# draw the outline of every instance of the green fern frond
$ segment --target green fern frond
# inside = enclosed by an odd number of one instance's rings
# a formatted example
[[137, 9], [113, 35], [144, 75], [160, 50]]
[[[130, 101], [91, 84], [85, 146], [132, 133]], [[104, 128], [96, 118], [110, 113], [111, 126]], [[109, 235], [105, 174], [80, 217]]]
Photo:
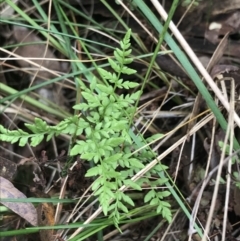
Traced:
[[[113, 71], [111, 72], [101, 68], [98, 69], [100, 75], [105, 81], [106, 85], [98, 83], [96, 79], [92, 80], [88, 87], [84, 84], [80, 85], [84, 102], [75, 105], [73, 108], [82, 112], [81, 116], [75, 116], [67, 118], [55, 126], [51, 126], [41, 119], [36, 118], [34, 124], [24, 124], [32, 133], [30, 134], [24, 131], [20, 130], [9, 131], [0, 125], [0, 140], [13, 143], [18, 142], [20, 146], [24, 146], [29, 140], [32, 146], [36, 146], [42, 141], [45, 135], [47, 140], [62, 133], [77, 137], [83, 134], [85, 135], [85, 140], [76, 140], [70, 152], [70, 156], [80, 155], [82, 159], [94, 162], [95, 166], [88, 170], [86, 176], [96, 178], [92, 188], [94, 195], [98, 197], [99, 202], [103, 209], [103, 213], [111, 218], [117, 226], [121, 217], [122, 213], [128, 213], [128, 208], [135, 206], [131, 197], [119, 190], [124, 185], [128, 186], [135, 190], [142, 191], [141, 185], [146, 182], [152, 188], [145, 196], [144, 201], [152, 205], [158, 207], [156, 211], [169, 221], [171, 220], [170, 204], [163, 200], [171, 194], [167, 191], [155, 191], [155, 187], [166, 183], [168, 179], [153, 181], [151, 179], [151, 175], [156, 172], [163, 171], [166, 167], [162, 165], [156, 165], [144, 178], [140, 178], [137, 182], [132, 181], [131, 177], [142, 169], [154, 155], [149, 147], [134, 154], [131, 154], [138, 149], [129, 133], [129, 123], [132, 123], [132, 119], [135, 109], [133, 106], [139, 98], [141, 94], [140, 89], [130, 94], [126, 94], [116, 95], [116, 89], [120, 89], [127, 90], [137, 88], [139, 84], [135, 82], [121, 79], [122, 74], [132, 75], [137, 72], [127, 66], [132, 62], [130, 45], [131, 30], [128, 30], [124, 38], [120, 43], [120, 48], [116, 48], [114, 52], [114, 59], [107, 59]], [[121, 166], [120, 170], [116, 169]]]

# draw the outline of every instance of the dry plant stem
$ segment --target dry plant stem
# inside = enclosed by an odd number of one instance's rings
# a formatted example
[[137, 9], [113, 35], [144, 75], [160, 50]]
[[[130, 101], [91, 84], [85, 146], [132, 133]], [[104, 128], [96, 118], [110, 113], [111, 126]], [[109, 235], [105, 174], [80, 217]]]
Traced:
[[[105, 37], [107, 37], [107, 38], [112, 40], [118, 44], [119, 44], [119, 40], [118, 40], [107, 34], [103, 32], [93, 28], [88, 28], [88, 30], [91, 30], [93, 32], [98, 33]], [[102, 60], [107, 59], [105, 56], [103, 59], [102, 57]], [[99, 58], [99, 55], [95, 55], [98, 56]], [[100, 59], [96, 60], [99, 61], [99, 60]], [[83, 61], [85, 62], [84, 59]]]
[[[30, 64], [39, 68], [41, 68], [41, 70], [48, 72], [52, 74], [57, 77], [60, 77], [61, 75], [54, 71], [39, 65], [39, 64], [36, 63], [30, 60], [32, 59], [30, 58], [23, 57], [12, 52], [2, 48], [0, 48], [0, 52], [1, 51], [10, 55], [15, 56], [18, 60], [22, 60], [28, 62]], [[32, 58], [35, 59], [44, 59], [42, 58]], [[3, 60], [3, 58], [0, 58], [0, 60]], [[0, 64], [2, 64], [1, 61]], [[4, 60], [6, 60], [5, 58]]]
[[[79, 212], [79, 211], [88, 201], [93, 195], [94, 194], [89, 195], [84, 202], [82, 202], [83, 198], [88, 195], [86, 194], [89, 193], [92, 187], [92, 186], [93, 185], [89, 186], [81, 196], [79, 199], [78, 203], [77, 203], [72, 211], [70, 216], [69, 217], [68, 221], [70, 221], [71, 217], [72, 219], [74, 215]], [[76, 222], [86, 211], [95, 204], [97, 200], [95, 200], [89, 204], [81, 213], [80, 212], [76, 218], [75, 216], [74, 222]], [[79, 207], [80, 202], [81, 204]]]
[[[85, 213], [91, 209], [89, 208], [92, 208], [98, 201], [96, 198], [94, 201], [90, 203], [87, 207], [82, 210], [74, 220], [73, 222], [75, 222]], [[61, 237], [66, 238], [66, 236], [69, 230], [65, 231], [63, 236]], [[75, 235], [73, 234], [70, 238], [74, 237], [76, 234], [77, 236], [77, 232]], [[82, 207], [87, 201], [87, 200], [81, 205]], [[80, 228], [78, 229], [82, 229], [84, 228]], [[69, 217], [68, 220], [70, 220]], [[79, 233], [81, 230], [78, 232]]]
[[[171, 134], [176, 132], [176, 130], [184, 126], [190, 122], [193, 121], [201, 116], [203, 116], [203, 115], [208, 113], [210, 111], [208, 110], [207, 110], [203, 112], [197, 116], [191, 119], [187, 122], [186, 123], [182, 122], [180, 122], [184, 124], [179, 125], [174, 129], [171, 131], [167, 133], [163, 136], [149, 143], [134, 151], [132, 154], [134, 154], [147, 147], [147, 146], [151, 146], [151, 145], [156, 143], [159, 140], [166, 136], [168, 137], [168, 135], [172, 135]], [[155, 150], [157, 150], [156, 146], [153, 150], [157, 151]], [[190, 114], [186, 117], [188, 117], [192, 114]], [[165, 138], [164, 141], [165, 143]]]
[[119, 5], [120, 3], [122, 7], [127, 11], [129, 15], [133, 17], [133, 18], [142, 28], [142, 30], [143, 28], [145, 32], [157, 43], [158, 40], [154, 37], [154, 36], [141, 22], [133, 13], [123, 2], [122, 0], [117, 1], [119, 2]]
[[[230, 112], [228, 120], [229, 125], [228, 125], [225, 137], [224, 142], [223, 148], [220, 161], [219, 167], [216, 179], [216, 183], [213, 194], [211, 206], [210, 208], [206, 226], [204, 231], [204, 235], [202, 240], [205, 241], [209, 231], [212, 220], [213, 214], [215, 208], [219, 186], [222, 170], [224, 158], [225, 156], [228, 138], [230, 132], [232, 132], [233, 126], [234, 126], [232, 117], [234, 112], [234, 107], [233, 107]], [[223, 231], [222, 238], [226, 236], [223, 235], [226, 235], [226, 225], [224, 229], [224, 224], [223, 227]], [[232, 98], [232, 95], [231, 97], [231, 101], [234, 96], [234, 93]], [[226, 218], [225, 215], [224, 213], [224, 218]], [[234, 104], [234, 100], [233, 98], [233, 102]], [[231, 116], [232, 120], [230, 118]], [[228, 201], [227, 204], [228, 206]], [[232, 103], [231, 106], [232, 107]], [[229, 162], [231, 162], [230, 160]], [[232, 141], [231, 142], [232, 144]], [[227, 193], [226, 194], [227, 196]]]
[[176, 174], [175, 174], [173, 182], [176, 183], [176, 182], [178, 175], [179, 168], [181, 160], [183, 150], [184, 144], [186, 141], [187, 140], [185, 140], [182, 145], [181, 149], [180, 150], [179, 157], [175, 171]]
[[143, 111], [143, 114], [145, 114], [145, 118], [153, 118], [154, 116], [154, 119], [164, 118], [179, 117], [184, 117], [190, 113], [186, 111], [157, 111], [157, 112], [156, 114], [156, 110], [154, 111]]
[[[201, 188], [201, 191], [199, 192], [193, 208], [192, 210], [191, 219], [189, 223], [189, 233], [192, 233], [194, 230], [194, 226], [197, 214], [197, 211], [199, 207], [200, 201], [202, 197], [202, 195], [204, 188]], [[216, 127], [215, 129], [216, 123], [216, 119], [214, 118], [213, 122], [212, 135], [210, 147], [207, 163], [206, 170], [204, 175], [204, 179], [202, 180], [206, 180], [208, 176], [209, 170], [210, 165], [212, 157], [213, 147], [214, 147], [215, 133]], [[191, 202], [192, 196], [194, 196], [199, 189], [199, 186], [197, 186], [192, 193], [190, 197], [188, 197], [189, 202]]]
[[[198, 193], [198, 195], [193, 208], [192, 211], [191, 217], [194, 217], [196, 216], [197, 209], [203, 193], [203, 191], [208, 183], [210, 179], [217, 170], [218, 170], [219, 166], [218, 164], [208, 175], [207, 178], [203, 180], [200, 190]], [[240, 150], [237, 151], [223, 161], [223, 165], [225, 165], [227, 163], [231, 162], [231, 159], [235, 156], [240, 153]], [[192, 225], [194, 219], [192, 218], [191, 218], [190, 222], [189, 235], [190, 235], [194, 232], [193, 225], [193, 223]], [[191, 198], [190, 196], [187, 200], [191, 200]], [[192, 195], [193, 195], [192, 193], [191, 197]]]
[[[3, 17], [8, 17], [12, 16], [12, 15], [14, 11], [6, 2], [4, 7], [4, 1], [0, 1], [0, 16]], [[16, 4], [18, 3], [18, 0], [12, 0], [13, 3]]]
[[[137, 108], [137, 111], [135, 112], [135, 116], [139, 114], [143, 114], [141, 113], [145, 111], [143, 110], [150, 106], [153, 102], [159, 100], [159, 98], [161, 98], [163, 94], [158, 94], [160, 95], [152, 99], [147, 101]], [[167, 90], [167, 88], [165, 88], [165, 91], [164, 94]]]
[[184, 18], [190, 10], [193, 5], [195, 1], [196, 0], [193, 0], [189, 5], [184, 13], [181, 17], [176, 26], [177, 27], [180, 25]]
[[14, 156], [20, 159], [23, 159], [25, 157], [23, 156], [22, 156], [16, 153], [8, 148], [4, 148], [4, 147], [0, 145], [0, 150], [2, 150], [6, 153], [12, 156]]
[[[195, 54], [186, 41], [181, 34], [172, 21], [171, 21], [169, 25], [170, 30], [171, 30], [187, 54], [194, 64], [211, 88], [212, 90], [221, 102], [228, 112], [230, 111], [230, 106], [229, 104], [209, 74], [204, 67]], [[151, 1], [163, 19], [166, 21], [166, 20], [168, 16], [164, 9], [162, 7], [158, 0], [151, 0]], [[235, 111], [233, 115], [235, 121], [240, 128], [240, 119], [238, 115], [237, 115]]]
[[186, 125], [186, 123], [189, 119], [191, 115], [192, 114], [188, 114], [179, 124], [179, 125], [175, 127], [172, 131], [167, 134], [165, 138], [160, 141], [158, 145], [157, 143], [157, 147], [156, 145], [153, 149], [154, 153], [155, 152], [168, 140], [181, 128], [185, 125]]
[[[104, 241], [109, 239], [118, 234], [119, 234], [119, 230], [117, 229], [114, 230], [107, 234], [103, 236], [103, 239]], [[137, 222], [135, 223], [129, 223], [121, 226], [120, 229], [122, 231], [127, 230], [125, 229], [130, 228], [131, 231], [131, 226], [132, 226], [136, 224], [137, 224]]]
[[145, 133], [149, 128], [149, 126], [151, 126], [154, 120], [155, 120], [158, 113], [161, 109], [165, 102], [165, 101], [167, 98], [171, 89], [172, 85], [171, 82], [169, 86], [169, 87], [163, 99], [161, 105], [157, 108], [158, 109], [153, 112], [155, 112], [151, 120], [147, 126], [146, 127], [144, 131], [143, 129], [142, 135], [146, 134]]
[[[24, 122], [33, 122], [35, 118], [40, 118], [48, 123], [56, 125], [60, 122], [53, 119], [50, 119], [47, 117], [41, 115], [33, 111], [29, 111], [29, 110], [25, 108], [21, 108], [21, 109], [19, 112], [19, 114], [18, 119], [23, 121]], [[6, 107], [2, 105], [0, 105], [0, 112], [2, 112], [4, 108], [4, 114], [5, 113], [10, 113], [8, 114], [16, 113], [18, 109], [18, 106], [13, 104], [9, 104], [13, 107]], [[64, 137], [65, 140], [69, 141], [70, 139], [69, 135], [63, 134], [58, 135], [61, 137]], [[0, 96], [0, 99], [4, 97]], [[9, 103], [8, 101], [7, 104]]]
[[[14, 56], [19, 56], [21, 57], [10, 57], [12, 58], [6, 57], [1, 57], [0, 60], [3, 60], [4, 62], [8, 60], [46, 60], [53, 61], [64, 62], [68, 62], [72, 63], [77, 62], [86, 63], [99, 62], [107, 59], [109, 57], [103, 57], [93, 61], [91, 60], [86, 60], [72, 59], [64, 59], [52, 58], [48, 58], [38, 57], [40, 58], [34, 57], [23, 57], [14, 53], [12, 52], [7, 52]], [[102, 55], [92, 53], [90, 54], [97, 57], [101, 57]], [[78, 53], [83, 53], [79, 51], [78, 52], [76, 48], [72, 47], [72, 49]], [[18, 70], [24, 68], [18, 68], [15, 66], [11, 66]], [[35, 65], [39, 67], [41, 65], [39, 65], [35, 63]], [[44, 68], [43, 66], [40, 67]]]
[[[29, 75], [33, 74], [32, 73], [31, 71], [34, 71], [40, 68], [38, 67], [39, 68], [28, 67], [30, 68], [22, 67], [17, 67], [13, 65], [9, 64], [4, 61], [9, 60], [19, 60], [19, 58], [0, 58], [0, 60], [3, 60], [3, 62], [0, 62], [0, 65], [5, 65], [3, 66], [7, 67], [11, 69], [7, 70], [2, 71], [5, 73], [17, 71], [21, 71]], [[62, 87], [70, 89], [76, 91], [76, 88], [73, 86], [75, 86], [72, 80], [66, 79], [65, 78], [65, 82], [68, 82], [69, 84], [70, 85], [62, 83], [61, 84]], [[66, 62], [79, 62], [79, 60], [76, 61], [74, 60], [57, 59], [53, 58], [47, 58], [47, 60], [51, 61]], [[29, 58], [27, 59], [34, 60], [41, 60], [44, 58]], [[66, 74], [66, 72], [60, 72], [58, 71], [59, 76], [62, 75]], [[47, 78], [43, 77], [41, 79], [48, 80]], [[46, 60], [46, 58], [44, 59]], [[89, 62], [88, 60], [87, 62]]]
[[[47, 53], [49, 44], [49, 38], [48, 36], [47, 41], [43, 57], [41, 64], [38, 69], [35, 73], [30, 83], [29, 87], [31, 87], [39, 72], [42, 66], [42, 64]], [[50, 23], [51, 9], [52, 1], [49, 1], [48, 14], [48, 18], [47, 29], [49, 32], [50, 28]], [[21, 108], [23, 104], [25, 100], [25, 99], [22, 99], [20, 105]], [[13, 119], [14, 120], [18, 114], [18, 111], [17, 111], [14, 116]]]
[[[29, 15], [33, 13], [35, 18], [37, 19], [37, 18], [41, 19], [41, 15], [40, 17], [37, 13], [36, 15], [36, 10], [35, 5], [31, 7], [29, 6], [25, 3], [24, 7], [26, 7], [25, 11], [24, 12]], [[44, 5], [44, 4], [49, 2], [49, 0], [45, 0], [43, 1], [39, 1], [39, 5], [41, 6]], [[13, 18], [19, 18], [21, 17], [20, 14], [17, 14], [13, 15]], [[24, 3], [24, 1], [20, 1], [22, 2], [23, 5]]]
[[[60, 199], [64, 197], [66, 188], [67, 181], [68, 179], [68, 174], [64, 179], [61, 186], [62, 186], [60, 193], [59, 199], [60, 197]], [[55, 216], [55, 222], [59, 220], [60, 216], [59, 217], [60, 213], [60, 212], [62, 208], [62, 203], [58, 203], [57, 206]], [[70, 171], [74, 169], [73, 168], [77, 165], [77, 162], [73, 162], [75, 163], [71, 166]], [[60, 177], [60, 181], [62, 181], [61, 179]]]
[[59, 156], [57, 148], [56, 138], [54, 136], [51, 140], [54, 152], [55, 156]]
[[[230, 176], [232, 169], [232, 163], [231, 159], [228, 163], [228, 173], [226, 182], [226, 193], [225, 197], [224, 214], [223, 224], [222, 241], [224, 241], [226, 236], [227, 226], [228, 211], [229, 201], [230, 192], [231, 184], [231, 176]], [[233, 152], [233, 148], [234, 130], [234, 125], [233, 116], [235, 104], [235, 83], [232, 79], [231, 92], [230, 99], [231, 97], [230, 104], [230, 109], [229, 118], [228, 122], [230, 127], [230, 142], [229, 155], [231, 156]]]
[[[38, 74], [41, 69], [43, 62], [44, 61], [47, 54], [48, 49], [49, 45], [49, 34], [47, 36], [47, 39], [45, 49], [43, 56], [43, 58], [41, 64], [40, 64], [38, 69], [35, 73], [30, 84], [30, 86], [32, 85]], [[48, 33], [49, 33], [50, 27], [51, 17], [51, 12], [52, 0], [49, 1], [48, 14], [47, 29]]]
[[[65, 195], [66, 191], [66, 188], [68, 176], [67, 176], [61, 180], [61, 184], [62, 183], [60, 192], [59, 199], [63, 199]], [[62, 209], [63, 204], [62, 203], [58, 203], [57, 206], [55, 214], [55, 223], [59, 223], [60, 217], [60, 216]]]
[[[206, 68], [206, 69], [208, 72], [212, 70], [213, 66], [217, 64], [223, 55], [223, 54], [226, 49], [228, 41], [228, 36], [229, 34], [227, 33], [220, 42], [214, 52], [210, 59]], [[197, 115], [200, 103], [202, 102], [203, 98], [201, 94], [199, 92], [196, 98], [195, 97], [194, 105], [192, 111], [192, 116], [193, 116]], [[194, 123], [191, 123], [191, 125], [189, 125], [188, 130], [191, 128]], [[227, 97], [226, 100], [228, 101]]]
[[[216, 152], [214, 148], [214, 144], [216, 140], [216, 131], [217, 121], [215, 117], [214, 119], [212, 128], [211, 141], [211, 142], [209, 150], [205, 142], [204, 145], [207, 149], [205, 148], [208, 153], [207, 168], [206, 166], [205, 177], [203, 178], [207, 178], [206, 177], [209, 172], [209, 166], [211, 170], [218, 165], [219, 161], [218, 159], [219, 159], [218, 155], [216, 155]], [[215, 102], [218, 106], [219, 101], [215, 96]], [[207, 139], [207, 137], [205, 140], [206, 143]]]
[[164, 233], [160, 240], [160, 241], [169, 240], [167, 239], [166, 238], [166, 237], [171, 229], [172, 226], [176, 219], [178, 215], [181, 210], [179, 209], [178, 209], [173, 218], [171, 224], [168, 225], [167, 228]]
[[[222, 168], [224, 164], [224, 161], [226, 150], [228, 138], [230, 131], [231, 127], [230, 123], [227, 128], [227, 129], [224, 141], [223, 149], [221, 155], [221, 157], [218, 170], [216, 179], [216, 183], [213, 194], [211, 206], [210, 208], [208, 217], [202, 240], [202, 241], [206, 241], [206, 238], [210, 229], [210, 227], [212, 220], [213, 215], [216, 203], [217, 196], [219, 188], [220, 180], [221, 178]], [[189, 237], [189, 240], [191, 240], [191, 234]], [[230, 113], [229, 117], [232, 116]], [[230, 120], [229, 120], [230, 122], [232, 121]]]
[[[136, 174], [136, 175], [131, 178], [132, 181], [136, 181], [143, 176], [151, 169], [157, 164], [165, 157], [170, 153], [177, 147], [181, 144], [187, 139], [188, 135], [185, 135], [173, 145], [151, 162], [143, 169]], [[198, 123], [190, 130], [189, 135], [192, 135], [197, 131], [203, 127], [207, 123], [211, 120], [213, 119], [213, 115], [208, 115], [202, 120]], [[100, 206], [84, 223], [84, 224], [88, 224], [92, 221], [102, 212], [102, 208]], [[74, 237], [83, 230], [82, 226], [81, 228], [79, 228], [71, 235], [69, 239], [73, 238]], [[118, 190], [122, 191], [126, 191], [128, 187], [124, 185]]]

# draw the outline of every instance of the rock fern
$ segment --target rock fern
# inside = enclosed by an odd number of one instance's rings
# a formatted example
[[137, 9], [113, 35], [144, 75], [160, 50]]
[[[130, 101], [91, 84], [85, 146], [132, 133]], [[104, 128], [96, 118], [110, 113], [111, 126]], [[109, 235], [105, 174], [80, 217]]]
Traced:
[[103, 209], [103, 213], [113, 219], [114, 223], [117, 225], [121, 217], [121, 213], [128, 213], [129, 208], [134, 206], [134, 203], [130, 196], [119, 190], [124, 185], [136, 190], [142, 191], [141, 187], [143, 183], [149, 185], [150, 190], [145, 196], [144, 201], [156, 206], [157, 213], [161, 213], [169, 222], [171, 219], [170, 204], [164, 200], [171, 193], [168, 191], [162, 191], [154, 189], [158, 186], [162, 186], [167, 180], [159, 179], [152, 181], [151, 176], [163, 170], [165, 166], [158, 164], [144, 177], [135, 182], [131, 181], [131, 177], [140, 171], [154, 156], [150, 148], [146, 148], [139, 151], [135, 151], [140, 148], [133, 140], [129, 132], [135, 110], [134, 105], [140, 96], [140, 91], [130, 94], [116, 95], [116, 89], [131, 89], [137, 87], [137, 83], [121, 79], [122, 74], [129, 75], [134, 74], [136, 71], [126, 66], [134, 60], [130, 56], [131, 52], [130, 45], [130, 37], [131, 33], [130, 29], [120, 43], [120, 48], [116, 48], [114, 52], [115, 59], [108, 60], [113, 72], [100, 68], [98, 70], [104, 84], [100, 83], [95, 79], [87, 86], [81, 82], [80, 86], [84, 102], [75, 105], [73, 108], [81, 112], [81, 116], [75, 116], [65, 119], [55, 126], [50, 126], [43, 120], [36, 118], [34, 124], [25, 124], [27, 128], [31, 130], [31, 134], [19, 129], [11, 132], [0, 125], [0, 140], [13, 143], [19, 141], [19, 145], [23, 146], [29, 141], [32, 146], [37, 146], [43, 139], [45, 135], [48, 141], [55, 135], [62, 133], [77, 137], [84, 133], [85, 139], [76, 141], [71, 149], [70, 154], [73, 156], [80, 155], [82, 159], [93, 162], [94, 166], [88, 170], [86, 176], [95, 178], [92, 188], [94, 195], [98, 197], [99, 202]]

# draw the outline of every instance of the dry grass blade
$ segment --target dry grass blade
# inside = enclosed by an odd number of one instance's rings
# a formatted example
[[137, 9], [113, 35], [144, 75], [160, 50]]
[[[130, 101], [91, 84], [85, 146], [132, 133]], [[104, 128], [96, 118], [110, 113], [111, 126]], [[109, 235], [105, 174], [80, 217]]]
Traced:
[[[196, 67], [204, 78], [215, 94], [226, 109], [229, 113], [230, 107], [230, 106], [226, 99], [224, 97], [219, 89], [213, 80], [195, 54], [176, 27], [172, 21], [169, 26], [174, 35], [178, 40], [180, 44], [183, 48]], [[167, 14], [160, 4], [157, 0], [151, 0], [154, 5], [159, 13], [165, 21], [167, 18]], [[240, 119], [238, 115], [234, 112], [234, 119], [238, 126], [240, 127]]]
[[[227, 151], [228, 142], [229, 138], [228, 139], [229, 133], [231, 137], [230, 140], [230, 153], [229, 153], [231, 156], [233, 149], [234, 126], [233, 115], [234, 111], [235, 93], [235, 89], [234, 80], [232, 80], [231, 97], [230, 105], [231, 107], [231, 112], [229, 113], [228, 126], [225, 136], [222, 152], [218, 170], [216, 178], [216, 182], [215, 186], [212, 200], [210, 209], [209, 214], [204, 232], [203, 241], [207, 240], [207, 236], [210, 229], [210, 224], [211, 226], [214, 211], [216, 204], [217, 196], [219, 188], [222, 170], [224, 163], [225, 156]], [[225, 240], [226, 231], [227, 227], [227, 214], [229, 198], [230, 186], [230, 177], [228, 175], [226, 196], [224, 208], [224, 216], [223, 229], [222, 240]], [[230, 174], [231, 174], [231, 160], [230, 158], [228, 165], [228, 169], [230, 169], [229, 175]]]
[[[223, 55], [226, 50], [227, 45], [228, 41], [228, 38], [229, 34], [226, 34], [219, 44], [218, 46], [214, 52], [207, 66], [206, 70], [210, 73], [213, 67], [218, 63], [220, 59]], [[194, 117], [198, 112], [199, 106], [201, 103], [202, 97], [199, 92], [195, 100], [194, 106], [192, 112], [192, 117]], [[192, 127], [191, 124], [193, 125], [195, 123], [191, 123], [188, 128], [189, 130]]]

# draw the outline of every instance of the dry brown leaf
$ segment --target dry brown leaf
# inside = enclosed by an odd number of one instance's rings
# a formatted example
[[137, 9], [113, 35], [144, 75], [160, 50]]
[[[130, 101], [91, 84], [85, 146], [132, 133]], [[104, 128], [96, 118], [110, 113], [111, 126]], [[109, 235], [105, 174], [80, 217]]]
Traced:
[[[20, 216], [34, 226], [37, 226], [37, 212], [35, 208], [32, 203], [5, 202], [1, 200], [0, 201], [1, 203]], [[12, 183], [6, 179], [0, 176], [0, 197], [3, 198], [12, 198], [16, 199], [21, 198], [27, 198], [24, 194], [14, 187]]]
[[226, 15], [222, 15], [218, 16], [210, 22], [208, 27], [206, 31], [205, 32], [205, 38], [207, 39], [214, 44], [218, 43], [223, 35], [229, 33], [233, 34], [238, 32], [240, 28], [240, 11], [235, 11]]
[[225, 35], [229, 33], [233, 33], [234, 31], [234, 29], [230, 26], [224, 23], [213, 22], [209, 25], [208, 29], [205, 32], [204, 37], [210, 42], [214, 44], [216, 44], [220, 42], [221, 41], [221, 37], [219, 36]]
[[[57, 71], [61, 71], [61, 67], [59, 62], [57, 60], [53, 60], [53, 59], [57, 59], [56, 57], [50, 49], [46, 49], [46, 45], [44, 44], [38, 44], [42, 42], [42, 41], [36, 34], [24, 27], [22, 27], [14, 26], [13, 33], [13, 37], [15, 41], [16, 42], [20, 44], [21, 43], [26, 44], [16, 48], [14, 52], [19, 55], [25, 58], [44, 58], [44, 60], [36, 60], [38, 59], [31, 60], [34, 62], [46, 68]], [[16, 62], [22, 67], [31, 67], [31, 64], [24, 60], [19, 60]], [[46, 71], [40, 72], [39, 71], [39, 76], [47, 78], [47, 79], [53, 76], [52, 74]]]
[[208, 64], [206, 69], [210, 72], [215, 65], [218, 64], [220, 60], [226, 51], [226, 49], [227, 47], [229, 34], [227, 32], [224, 37], [222, 39], [218, 45], [211, 58]]
[[240, 4], [239, 0], [224, 0], [218, 1], [220, 0], [215, 0], [211, 3], [207, 1], [205, 2], [209, 4], [208, 6], [208, 10], [211, 4], [212, 11], [211, 13], [212, 15], [225, 14], [229, 12], [234, 11], [238, 9], [240, 9]]
[[[228, 35], [228, 32], [223, 38], [217, 47], [208, 63], [208, 64], [206, 69], [209, 73], [213, 67], [219, 62], [225, 51], [227, 46], [229, 33]], [[200, 106], [201, 105], [203, 100], [203, 99], [199, 92], [195, 100], [194, 107], [193, 107], [191, 119], [193, 119], [193, 117], [197, 116]], [[190, 129], [195, 125], [196, 120], [194, 121], [193, 121], [188, 124], [188, 128], [187, 132], [189, 133]]]
[[[23, 44], [15, 48], [13, 52], [18, 55], [19, 55], [25, 59], [18, 59], [17, 62], [20, 67], [25, 68], [34, 67], [30, 72], [33, 77], [37, 72], [36, 80], [35, 78], [35, 84], [39, 84], [49, 79], [57, 77], [50, 71], [58, 72], [63, 72], [64, 70], [63, 65], [61, 65], [57, 58], [51, 49], [47, 48], [47, 44], [41, 44], [42, 40], [32, 31], [24, 27], [14, 26], [13, 33], [11, 37], [13, 42], [19, 44]], [[56, 83], [52, 83], [37, 90], [38, 94], [44, 98], [60, 105], [63, 105], [65, 101], [63, 94], [62, 96], [61, 86]], [[37, 67], [30, 63], [25, 60], [28, 58], [35, 58], [31, 60], [31, 61], [49, 70], [49, 71], [41, 70]]]
[[220, 65], [215, 65], [212, 70], [210, 74], [211, 74], [212, 78], [215, 79], [218, 75], [226, 73], [229, 73], [231, 71], [237, 71], [240, 69], [236, 66], [230, 65], [218, 64]]

